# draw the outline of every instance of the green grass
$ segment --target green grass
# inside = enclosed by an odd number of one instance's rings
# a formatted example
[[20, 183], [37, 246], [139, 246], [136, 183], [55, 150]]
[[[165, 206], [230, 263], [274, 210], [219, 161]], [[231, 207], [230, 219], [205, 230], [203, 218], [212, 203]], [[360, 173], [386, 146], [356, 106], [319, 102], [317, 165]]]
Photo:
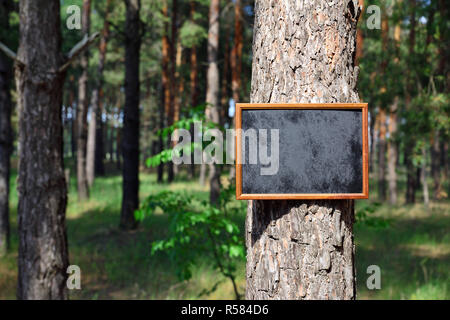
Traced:
[[[71, 179], [67, 217], [70, 263], [80, 266], [82, 274], [82, 290], [70, 291], [71, 299], [196, 299], [202, 290], [208, 289], [222, 277], [211, 269], [209, 261], [205, 260], [196, 268], [190, 281], [180, 282], [175, 275], [175, 268], [164, 253], [158, 253], [154, 256], [149, 255], [151, 241], [163, 238], [167, 230], [167, 217], [161, 212], [143, 221], [138, 230], [131, 232], [123, 232], [118, 229], [121, 195], [121, 176], [111, 176], [97, 179], [91, 191], [90, 201], [77, 202], [75, 180]], [[355, 230], [358, 299], [450, 299], [450, 293], [450, 201], [431, 202], [428, 209], [421, 205], [392, 207], [385, 205], [379, 207], [374, 215], [391, 220], [389, 226], [381, 230], [357, 223]], [[12, 188], [11, 202], [12, 238], [12, 251], [0, 260], [0, 299], [14, 299], [17, 274], [17, 195], [15, 191], [16, 176], [11, 177]], [[171, 184], [157, 184], [155, 175], [143, 173], [141, 177], [141, 197], [163, 190], [186, 191], [208, 200], [208, 189], [196, 183], [181, 179]], [[373, 264], [381, 266], [381, 290], [370, 290], [366, 289], [367, 267]], [[211, 299], [234, 299], [233, 288], [224, 278], [216, 291], [201, 297]], [[238, 265], [237, 283], [243, 293], [245, 284], [245, 261]], [[236, 219], [243, 231], [245, 212]], [[364, 201], [357, 201], [357, 210], [364, 206]]]

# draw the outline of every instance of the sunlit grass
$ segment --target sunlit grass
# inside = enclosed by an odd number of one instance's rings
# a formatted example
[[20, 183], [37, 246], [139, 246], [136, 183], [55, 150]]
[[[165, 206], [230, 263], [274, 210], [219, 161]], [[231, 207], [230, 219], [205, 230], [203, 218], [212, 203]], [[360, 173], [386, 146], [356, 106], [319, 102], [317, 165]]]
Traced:
[[[193, 278], [188, 281], [179, 281], [175, 275], [175, 268], [165, 254], [160, 252], [153, 256], [150, 253], [151, 242], [165, 237], [167, 230], [167, 217], [161, 212], [143, 221], [137, 231], [123, 232], [118, 229], [121, 199], [121, 175], [97, 178], [87, 201], [79, 202], [76, 193], [75, 176], [71, 179], [67, 212], [67, 223], [70, 257], [70, 263], [79, 265], [82, 272], [82, 290], [70, 292], [71, 299], [234, 299], [234, 293], [230, 282], [211, 269], [211, 262], [205, 258], [193, 271]], [[376, 229], [363, 225], [355, 225], [355, 231], [358, 299], [449, 299], [450, 259], [450, 201], [431, 202], [428, 209], [421, 204], [407, 206], [399, 204], [393, 207], [386, 205], [380, 206], [374, 215], [391, 220], [390, 225], [384, 229]], [[15, 191], [15, 176], [13, 174], [11, 202], [12, 218], [12, 250], [6, 257], [0, 259], [0, 299], [15, 299], [17, 272], [17, 195]], [[141, 178], [141, 200], [150, 194], [165, 190], [187, 192], [203, 199], [208, 199], [208, 188], [195, 181], [180, 179], [171, 184], [157, 184], [155, 174], [142, 173]], [[373, 264], [380, 266], [382, 275], [382, 290], [368, 290], [366, 286], [366, 268]], [[237, 281], [241, 294], [245, 291], [245, 261], [239, 263]], [[244, 210], [237, 221], [243, 233], [245, 214]], [[218, 282], [217, 290], [200, 296]], [[364, 206], [364, 201], [357, 201], [357, 210]], [[376, 197], [371, 197], [370, 201], [376, 201]]]

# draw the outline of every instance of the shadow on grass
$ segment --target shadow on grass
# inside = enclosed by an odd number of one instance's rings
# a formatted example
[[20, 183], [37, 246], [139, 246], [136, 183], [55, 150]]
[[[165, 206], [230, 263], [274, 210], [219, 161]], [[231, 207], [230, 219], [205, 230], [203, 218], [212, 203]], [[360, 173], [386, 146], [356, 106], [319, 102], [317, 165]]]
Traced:
[[[396, 218], [388, 228], [379, 230], [357, 225], [355, 229], [357, 278], [358, 282], [358, 297], [364, 299], [449, 299], [450, 280], [450, 216], [444, 215], [425, 218]], [[366, 272], [368, 265], [378, 265], [381, 270], [381, 290], [367, 290], [366, 280], [369, 276]]]

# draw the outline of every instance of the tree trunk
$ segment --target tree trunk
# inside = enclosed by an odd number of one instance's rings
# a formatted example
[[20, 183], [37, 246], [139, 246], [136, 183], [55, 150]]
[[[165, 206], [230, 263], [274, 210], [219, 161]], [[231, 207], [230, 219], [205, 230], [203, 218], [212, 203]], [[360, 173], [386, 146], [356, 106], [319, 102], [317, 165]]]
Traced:
[[[412, 161], [413, 154], [415, 143], [414, 138], [408, 136], [405, 143], [405, 154], [407, 174], [406, 203], [411, 204], [415, 202], [415, 194], [417, 186], [417, 183], [415, 175], [415, 167]], [[415, 36], [416, 16], [415, 18], [416, 10], [416, 0], [411, 0], [410, 32], [409, 35], [409, 54], [408, 58], [411, 62], [414, 56]], [[407, 69], [406, 79], [407, 83], [406, 87], [405, 102], [406, 109], [408, 109], [411, 102], [411, 99], [413, 87], [411, 71]]]
[[[169, 86], [170, 90], [169, 97], [170, 104], [168, 107], [168, 115], [167, 113], [168, 126], [172, 126], [174, 122], [175, 110], [175, 105], [176, 81], [175, 77], [176, 69], [176, 53], [177, 31], [177, 18], [178, 4], [177, 0], [172, 0], [171, 34], [169, 46], [169, 58], [170, 62], [169, 75]], [[174, 165], [172, 161], [169, 161], [167, 167], [168, 171], [167, 180], [170, 184], [174, 179]], [[173, 146], [170, 135], [167, 141], [167, 147], [170, 148]]]
[[107, 42], [109, 37], [109, 29], [108, 14], [111, 0], [108, 0], [106, 4], [106, 12], [104, 18], [104, 23], [99, 46], [99, 59], [97, 72], [98, 80], [92, 93], [91, 102], [91, 113], [88, 131], [86, 169], [88, 187], [92, 185], [95, 177], [96, 159], [96, 143], [99, 138], [100, 133], [98, 129], [101, 128], [101, 124], [100, 99], [100, 94], [103, 84], [103, 73], [106, 57]]
[[425, 147], [422, 147], [422, 160], [421, 175], [420, 177], [423, 188], [423, 195], [424, 203], [425, 207], [428, 207], [429, 203], [429, 194], [427, 181], [426, 162], [427, 155]]
[[[191, 107], [196, 107], [198, 104], [198, 67], [197, 48], [195, 44], [191, 47], [190, 66], [190, 93]], [[195, 1], [190, 0], [190, 18], [193, 24], [196, 22], [195, 17]], [[194, 151], [192, 150], [191, 156], [190, 173], [190, 177], [193, 178], [195, 177]], [[192, 124], [190, 130], [192, 138], [194, 134], [194, 128]]]
[[[381, 202], [384, 202], [386, 198], [386, 111], [383, 106], [380, 106], [379, 115], [378, 157], [378, 197]], [[381, 24], [382, 49], [385, 53], [388, 49], [389, 35], [389, 30], [388, 15], [383, 12], [382, 26]], [[385, 58], [381, 63], [381, 76], [384, 77], [386, 73], [386, 69], [389, 61]], [[387, 91], [385, 84], [380, 88], [381, 93]]]
[[380, 107], [379, 115], [380, 113], [379, 122], [379, 129], [378, 152], [378, 195], [380, 202], [384, 202], [386, 198], [386, 178], [385, 180], [386, 172], [385, 174], [386, 165], [386, 111]]
[[223, 71], [221, 77], [220, 110], [219, 116], [221, 121], [221, 125], [224, 126], [228, 117], [229, 99], [229, 75], [231, 66], [230, 61], [230, 48], [229, 44], [230, 32], [230, 28], [225, 24], [225, 41], [223, 51], [224, 51], [223, 66]]
[[16, 67], [16, 85], [18, 93], [19, 123], [19, 166], [18, 189], [19, 198], [18, 211], [19, 248], [18, 267], [18, 286], [17, 295], [19, 299], [67, 299], [66, 281], [68, 262], [67, 240], [65, 222], [65, 214], [67, 199], [67, 192], [63, 166], [63, 155], [62, 99], [64, 78], [65, 74], [57, 72], [63, 61], [61, 50], [60, 11], [60, 0], [55, 0], [43, 2], [20, 0], [20, 36], [18, 57], [25, 65]]
[[[363, 56], [364, 38], [363, 29], [361, 25], [357, 28], [356, 51], [355, 60], [355, 65], [359, 65], [360, 64], [360, 60]], [[363, 16], [364, 14], [364, 0], [358, 0], [359, 5], [362, 9], [361, 15]], [[363, 24], [362, 20], [360, 23]]]
[[406, 171], [407, 171], [406, 194], [405, 201], [407, 204], [411, 204], [415, 203], [416, 180], [415, 173], [414, 165], [412, 161], [413, 153], [413, 147], [412, 142], [408, 140], [406, 142], [404, 155], [405, 159]]
[[370, 126], [369, 131], [369, 143], [370, 147], [369, 154], [369, 173], [373, 173], [373, 160], [375, 149], [375, 138], [374, 140], [375, 134], [376, 115], [373, 109], [369, 112], [370, 117], [369, 126]]
[[125, 98], [124, 117], [122, 149], [123, 157], [123, 194], [120, 227], [127, 230], [137, 228], [137, 222], [134, 215], [134, 211], [139, 208], [139, 97], [140, 93], [139, 76], [140, 51], [141, 41], [140, 14], [140, 0], [125, 0], [126, 8], [125, 43]]
[[75, 83], [74, 78], [71, 77], [70, 82], [70, 88], [71, 92], [69, 96], [70, 97], [71, 115], [71, 139], [70, 141], [71, 145], [72, 159], [76, 165], [76, 156], [77, 140], [76, 119], [76, 103], [77, 105], [75, 97], [76, 87]]
[[388, 162], [388, 183], [389, 193], [388, 192], [389, 199], [389, 203], [394, 206], [397, 202], [397, 176], [396, 172], [397, 152], [397, 145], [395, 139], [397, 128], [397, 114], [399, 98], [396, 96], [393, 103], [391, 104], [389, 112], [389, 138], [387, 146], [388, 148], [387, 154]]
[[[441, 152], [441, 165], [443, 169], [442, 181], [447, 181], [448, 178], [449, 180], [449, 164], [450, 160], [449, 157], [448, 138], [442, 141]], [[447, 194], [450, 195], [450, 183], [447, 183]]]
[[[174, 110], [173, 121], [174, 123], [180, 120], [180, 116], [182, 101], [184, 90], [184, 79], [180, 73], [180, 69], [183, 61], [183, 48], [180, 39], [178, 39], [176, 49], [176, 59], [174, 81], [175, 81], [174, 92], [176, 92], [176, 96], [174, 98]], [[173, 163], [172, 163], [174, 175], [177, 175], [179, 171], [179, 166]], [[176, 141], [178, 141], [178, 137], [175, 130], [174, 134]], [[172, 141], [172, 147], [176, 145], [176, 142]]]
[[[168, 12], [168, 0], [164, 0], [162, 11], [164, 18], [164, 29], [162, 39], [162, 83], [164, 95], [163, 97], [165, 120], [165, 125], [170, 126], [170, 121], [173, 95], [171, 93], [170, 64], [170, 52], [169, 29], [169, 25], [168, 21], [169, 17]], [[168, 163], [168, 174], [170, 175], [171, 170], [173, 169], [171, 163]], [[167, 138], [170, 147], [170, 137]], [[161, 148], [161, 152], [164, 148], [164, 142]], [[165, 168], [162, 164], [159, 168]], [[168, 181], [170, 178], [168, 176]]]
[[[240, 101], [241, 83], [242, 65], [243, 34], [242, 31], [242, 19], [243, 21], [242, 13], [241, 0], [236, 0], [235, 5], [235, 27], [234, 44], [231, 55], [232, 84], [232, 96], [235, 103], [241, 102]], [[229, 176], [230, 181], [235, 178], [235, 166], [231, 166]], [[234, 120], [232, 123], [234, 124]]]
[[[353, 240], [354, 200], [304, 201], [268, 201], [254, 200], [249, 202], [246, 222], [247, 274], [246, 299], [355, 299], [354, 247]], [[251, 103], [356, 102], [360, 101], [356, 90], [358, 68], [354, 66], [356, 27], [360, 12], [356, 1], [337, 2], [330, 6], [319, 0], [313, 0], [305, 3], [292, 0], [271, 3], [257, 0], [255, 6]]]
[[439, 200], [441, 196], [442, 189], [441, 182], [440, 151], [441, 153], [440, 144], [440, 134], [439, 130], [435, 129], [432, 139], [431, 152], [431, 166], [433, 182], [433, 200]]
[[[162, 130], [164, 127], [164, 119], [165, 111], [164, 106], [165, 94], [164, 85], [160, 83], [158, 85], [158, 91], [160, 92], [161, 96], [161, 102], [159, 105], [159, 117], [158, 122], [159, 126], [159, 130]], [[158, 165], [157, 172], [157, 182], [159, 183], [163, 183], [164, 167], [164, 163], [162, 162]], [[158, 148], [159, 150], [158, 154], [162, 152], [164, 148], [164, 141], [162, 135], [158, 135]]]
[[241, 0], [235, 0], [235, 25], [234, 44], [231, 55], [232, 84], [232, 93], [233, 99], [236, 103], [240, 102], [241, 79], [242, 67], [241, 61], [242, 59], [243, 37], [242, 26], [242, 15]]
[[[211, 0], [209, 14], [208, 45], [207, 55], [208, 57], [207, 84], [206, 100], [207, 104], [205, 115], [207, 120], [217, 124], [220, 124], [219, 113], [220, 108], [219, 91], [219, 85], [220, 81], [218, 63], [219, 33], [219, 22], [220, 0]], [[217, 203], [220, 193], [220, 167], [215, 165], [215, 163], [210, 163], [209, 168], [210, 196], [210, 203]]]
[[[89, 53], [87, 49], [81, 56], [80, 61], [82, 69], [82, 73], [79, 79], [78, 86], [78, 100], [76, 120], [77, 124], [77, 181], [78, 197], [80, 201], [89, 198], [89, 190], [86, 172], [86, 158], [87, 136], [87, 126], [88, 96], [88, 75]], [[82, 29], [83, 34], [89, 34], [90, 26], [90, 20], [91, 0], [83, 0]]]
[[96, 139], [95, 146], [95, 153], [94, 174], [97, 176], [102, 176], [105, 174], [104, 161], [105, 157], [104, 150], [104, 126], [102, 118], [103, 114], [103, 109], [104, 93], [103, 89], [100, 89], [99, 94], [99, 98], [100, 98], [97, 116], [97, 121], [95, 139]]
[[[0, 51], [0, 257], [6, 254], [9, 248], [10, 235], [9, 214], [9, 198], [10, 158], [12, 147], [11, 116], [11, 108], [10, 83], [12, 75], [11, 61]], [[9, 29], [9, 13], [12, 8], [12, 1], [6, 0], [0, 0], [0, 41], [5, 43], [5, 37]]]
[[[398, 139], [396, 139], [397, 129], [397, 116], [399, 100], [399, 96], [395, 96], [394, 100], [390, 106], [389, 111], [389, 124], [388, 131], [389, 129], [388, 152], [388, 175], [389, 203], [392, 205], [396, 205], [397, 201], [397, 178], [396, 169], [398, 161]], [[395, 63], [399, 63], [399, 55], [401, 32], [401, 27], [399, 23], [396, 23], [394, 30], [395, 54], [396, 56]]]

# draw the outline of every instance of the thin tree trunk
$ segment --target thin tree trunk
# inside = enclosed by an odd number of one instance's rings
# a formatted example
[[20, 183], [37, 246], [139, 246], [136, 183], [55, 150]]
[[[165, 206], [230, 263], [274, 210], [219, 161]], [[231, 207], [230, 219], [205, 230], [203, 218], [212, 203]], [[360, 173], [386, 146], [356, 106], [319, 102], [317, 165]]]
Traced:
[[379, 127], [378, 151], [378, 195], [380, 202], [384, 202], [386, 198], [386, 178], [385, 180], [386, 172], [385, 173], [386, 165], [386, 113], [384, 109], [380, 108]]
[[[160, 83], [158, 85], [159, 89], [158, 89], [161, 95], [161, 102], [159, 105], [159, 128], [161, 131], [164, 127], [164, 117], [165, 113], [164, 104], [165, 94], [164, 85]], [[157, 182], [159, 183], [163, 183], [164, 167], [164, 163], [162, 162], [158, 165], [157, 172]], [[158, 135], [158, 147], [159, 151], [158, 153], [162, 152], [164, 148], [164, 141], [162, 135]]]
[[433, 182], [433, 199], [436, 200], [440, 199], [442, 190], [441, 181], [441, 168], [440, 164], [441, 160], [440, 151], [441, 153], [440, 144], [440, 134], [439, 130], [435, 129], [432, 139], [431, 152], [431, 166]]
[[234, 41], [234, 45], [232, 49], [231, 56], [231, 62], [232, 84], [232, 93], [233, 99], [236, 103], [240, 102], [241, 79], [242, 67], [242, 62], [241, 64], [242, 56], [243, 41], [242, 22], [242, 13], [241, 0], [235, 0], [235, 22]]
[[139, 107], [139, 97], [140, 93], [139, 78], [140, 48], [141, 44], [140, 11], [140, 0], [125, 0], [126, 7], [125, 44], [125, 98], [124, 117], [122, 149], [123, 157], [123, 194], [120, 227], [126, 230], [137, 228], [137, 222], [134, 215], [134, 211], [139, 207]]
[[370, 116], [370, 120], [369, 127], [370, 125], [369, 136], [369, 142], [370, 146], [369, 155], [369, 172], [372, 173], [373, 171], [373, 161], [375, 149], [375, 131], [376, 119], [376, 115], [374, 111], [373, 110], [369, 112]]
[[[175, 99], [176, 87], [177, 87], [175, 75], [176, 71], [176, 54], [177, 32], [177, 22], [178, 0], [172, 0], [171, 25], [171, 36], [169, 44], [169, 57], [170, 61], [169, 76], [170, 85], [169, 83], [170, 93], [170, 104], [168, 107], [168, 115], [167, 113], [168, 121], [168, 126], [172, 126], [174, 122], [175, 110]], [[167, 179], [170, 184], [174, 179], [174, 166], [172, 161], [169, 161], [167, 167], [168, 171], [168, 175]], [[167, 147], [170, 148], [172, 147], [172, 141], [169, 135], [167, 142]]]
[[[183, 48], [180, 39], [178, 39], [176, 49], [176, 65], [174, 78], [175, 84], [174, 92], [176, 92], [176, 96], [174, 98], [174, 110], [173, 121], [174, 123], [180, 120], [180, 115], [182, 102], [182, 98], [184, 91], [184, 79], [180, 73], [180, 69], [182, 64], [183, 56]], [[179, 166], [173, 163], [172, 162], [174, 175], [177, 175], [179, 170]], [[178, 137], [174, 131], [175, 138], [178, 142]], [[176, 142], [172, 141], [172, 146], [175, 146]]]
[[[361, 26], [362, 22], [361, 20], [360, 25], [357, 29], [356, 49], [355, 61], [355, 65], [359, 66], [360, 62], [360, 61], [363, 56], [364, 38], [363, 29]], [[364, 14], [364, 0], [358, 0], [358, 5], [362, 8], [361, 15], [362, 17]]]
[[[441, 165], [443, 169], [442, 181], [448, 181], [449, 177], [449, 164], [450, 160], [449, 158], [448, 137], [447, 140], [442, 141], [441, 152]], [[450, 195], [450, 183], [447, 183], [447, 194]]]
[[396, 96], [393, 103], [391, 104], [389, 112], [389, 138], [387, 146], [388, 150], [387, 152], [388, 164], [388, 185], [389, 191], [388, 195], [390, 204], [394, 206], [397, 202], [397, 176], [396, 172], [397, 152], [397, 147], [395, 137], [397, 130], [397, 114], [399, 98]]
[[[241, 0], [236, 0], [235, 5], [235, 23], [234, 40], [234, 44], [231, 55], [231, 61], [232, 83], [232, 96], [235, 103], [240, 102], [241, 83], [242, 65], [242, 52], [243, 44], [242, 21], [242, 13]], [[235, 166], [231, 166], [229, 176], [230, 181], [235, 178]]]
[[106, 57], [107, 42], [109, 37], [109, 29], [108, 14], [111, 2], [111, 0], [108, 0], [106, 4], [106, 12], [104, 18], [104, 23], [99, 46], [99, 59], [97, 73], [97, 82], [91, 96], [91, 114], [88, 129], [88, 131], [86, 165], [87, 182], [89, 187], [92, 186], [95, 177], [96, 157], [96, 143], [99, 138], [98, 135], [99, 134], [98, 127], [100, 127], [101, 122], [100, 103], [100, 92], [103, 85], [103, 73]]
[[[191, 69], [190, 76], [190, 93], [191, 107], [195, 108], [198, 104], [198, 69], [197, 48], [195, 44], [191, 48], [190, 65]], [[190, 173], [190, 177], [194, 179], [195, 175], [194, 150], [192, 150], [191, 156]], [[190, 1], [190, 18], [193, 24], [195, 21], [195, 1]], [[190, 131], [192, 138], [194, 133], [194, 128], [192, 124]]]
[[[87, 136], [87, 126], [88, 96], [88, 73], [89, 53], [87, 49], [81, 56], [80, 61], [82, 69], [82, 73], [79, 79], [78, 86], [78, 93], [77, 118], [77, 181], [78, 197], [80, 201], [89, 198], [89, 189], [86, 172], [86, 158]], [[90, 20], [91, 0], [83, 0], [82, 29], [83, 34], [89, 34], [90, 26]]]
[[427, 181], [426, 164], [426, 158], [427, 156], [426, 149], [424, 146], [422, 149], [422, 158], [421, 177], [421, 181], [423, 188], [423, 195], [424, 203], [425, 207], [428, 207], [429, 203], [429, 194]]
[[[220, 124], [219, 112], [220, 108], [219, 91], [219, 85], [220, 81], [218, 63], [219, 35], [219, 22], [220, 0], [211, 0], [209, 14], [208, 45], [207, 55], [208, 57], [207, 84], [206, 100], [207, 106], [205, 113], [206, 119], [217, 124]], [[220, 193], [220, 167], [216, 165], [213, 162], [209, 164], [210, 199], [210, 203], [217, 203]], [[223, 155], [215, 155], [219, 157]]]
[[[247, 274], [246, 299], [355, 299], [354, 245], [353, 240], [354, 200], [304, 201], [268, 201], [254, 200], [249, 202], [246, 222]], [[333, 6], [323, 5], [320, 0], [298, 3], [293, 0], [278, 2], [256, 0], [255, 5], [251, 103], [288, 102], [359, 102], [356, 89], [357, 70], [354, 66], [356, 27], [359, 15], [356, 1], [336, 2]], [[321, 8], [320, 14], [316, 9]]]
[[75, 82], [73, 77], [71, 77], [70, 82], [71, 85], [69, 86], [71, 92], [69, 96], [70, 97], [71, 115], [71, 142], [70, 140], [71, 145], [72, 159], [76, 168], [77, 153], [76, 155], [77, 143], [76, 114], [76, 107], [77, 103], [75, 97], [76, 87]]
[[104, 93], [103, 89], [100, 89], [99, 94], [100, 99], [99, 104], [97, 115], [97, 121], [95, 139], [96, 139], [95, 146], [95, 155], [94, 172], [96, 176], [102, 176], [105, 174], [104, 161], [105, 157], [104, 152], [104, 126], [102, 117], [104, 109], [103, 105], [104, 97]]
[[[9, 205], [9, 192], [10, 188], [9, 184], [10, 172], [10, 157], [12, 149], [11, 108], [10, 83], [12, 75], [11, 61], [0, 51], [0, 257], [6, 254], [9, 248], [10, 240]], [[5, 43], [5, 37], [9, 30], [9, 14], [12, 9], [12, 1], [6, 0], [0, 0], [0, 41]]]
[[229, 100], [228, 90], [229, 80], [229, 74], [231, 65], [230, 64], [230, 48], [229, 44], [230, 32], [229, 27], [225, 24], [226, 32], [225, 30], [224, 52], [223, 67], [223, 71], [221, 79], [221, 83], [220, 106], [221, 104], [220, 113], [220, 118], [222, 127], [226, 122], [228, 116]]
[[[388, 196], [390, 205], [395, 205], [397, 202], [397, 173], [396, 173], [398, 158], [398, 139], [396, 139], [397, 129], [397, 116], [399, 100], [399, 96], [395, 96], [394, 100], [390, 106], [389, 111], [389, 124], [388, 131], [389, 129], [388, 152], [388, 188], [389, 192]], [[399, 63], [399, 53], [401, 33], [401, 27], [399, 23], [396, 23], [394, 30], [394, 35], [395, 49], [396, 53], [395, 63]]]
[[[413, 154], [415, 142], [413, 137], [407, 137], [405, 144], [405, 154], [407, 174], [406, 203], [410, 204], [415, 202], [415, 194], [417, 186], [417, 183], [415, 175], [415, 167], [412, 161]], [[414, 55], [415, 38], [416, 14], [416, 0], [411, 0], [410, 32], [409, 35], [409, 59], [412, 59]], [[411, 102], [411, 97], [413, 88], [411, 71], [408, 68], [406, 77], [407, 81], [406, 89], [405, 100], [406, 109], [408, 109]]]
[[17, 298], [22, 299], [67, 299], [66, 283], [68, 262], [68, 255], [65, 216], [67, 193], [63, 164], [63, 155], [62, 98], [65, 73], [57, 72], [63, 62], [63, 56], [61, 51], [60, 0], [36, 1], [20, 0], [20, 36], [18, 57], [25, 65], [16, 67], [16, 85], [18, 93], [19, 123], [19, 166], [18, 189], [19, 199], [18, 210], [19, 236], [18, 281]]
[[[380, 106], [379, 115], [378, 157], [378, 196], [380, 201], [384, 202], [386, 198], [386, 111], [384, 106]], [[388, 15], [384, 12], [381, 26], [382, 48], [385, 53], [388, 49], [389, 35], [389, 30]], [[388, 61], [385, 57], [381, 64], [381, 75], [385, 77]], [[387, 89], [385, 85], [380, 89], [385, 92]]]
[[[162, 83], [164, 95], [163, 97], [164, 107], [165, 121], [165, 125], [170, 126], [170, 121], [173, 95], [171, 93], [170, 63], [170, 54], [169, 27], [168, 18], [169, 20], [168, 9], [168, 0], [164, 0], [164, 4], [162, 9], [162, 13], [164, 17], [164, 30], [162, 38]], [[171, 162], [168, 165], [168, 174], [170, 175], [172, 169]], [[167, 137], [166, 140], [170, 147], [170, 137]], [[161, 148], [161, 152], [164, 148], [164, 142]], [[160, 169], [165, 167], [161, 164]], [[170, 177], [168, 177], [169, 183], [170, 181]]]

